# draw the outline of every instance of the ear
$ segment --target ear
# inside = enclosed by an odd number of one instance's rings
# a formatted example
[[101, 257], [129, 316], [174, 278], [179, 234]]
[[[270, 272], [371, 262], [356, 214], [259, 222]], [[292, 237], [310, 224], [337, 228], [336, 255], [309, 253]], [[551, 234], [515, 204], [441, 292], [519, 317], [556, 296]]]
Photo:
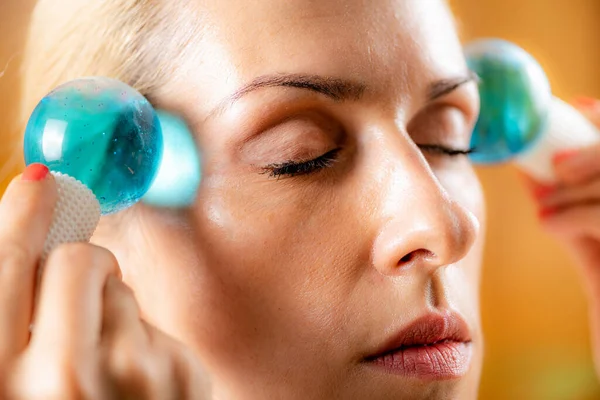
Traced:
[[200, 152], [197, 146], [192, 133], [185, 121], [180, 117], [163, 110], [157, 110], [158, 117], [160, 122], [163, 134], [163, 151], [161, 164], [154, 182], [142, 200], [146, 204], [157, 207], [176, 208], [182, 208], [190, 206], [195, 201], [201, 178], [201, 161]]

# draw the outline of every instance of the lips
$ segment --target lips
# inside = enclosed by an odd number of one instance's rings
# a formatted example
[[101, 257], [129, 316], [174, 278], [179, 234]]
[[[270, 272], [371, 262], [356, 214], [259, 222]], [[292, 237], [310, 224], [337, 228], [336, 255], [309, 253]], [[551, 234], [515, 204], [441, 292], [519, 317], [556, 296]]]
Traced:
[[438, 314], [434, 313], [423, 316], [390, 338], [377, 350], [371, 355], [365, 358], [366, 363], [387, 373], [422, 379], [428, 379], [437, 380], [458, 378], [465, 375], [469, 368], [472, 356], [471, 338], [467, 324], [459, 315], [449, 312]]

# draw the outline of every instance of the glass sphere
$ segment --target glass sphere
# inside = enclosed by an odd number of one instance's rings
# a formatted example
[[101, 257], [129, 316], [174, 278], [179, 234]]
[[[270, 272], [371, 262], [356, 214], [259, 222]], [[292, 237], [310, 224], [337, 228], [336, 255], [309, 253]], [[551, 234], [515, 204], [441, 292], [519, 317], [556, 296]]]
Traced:
[[189, 207], [194, 203], [201, 180], [201, 157], [192, 133], [185, 121], [177, 116], [162, 110], [156, 110], [163, 134], [163, 150], [162, 161], [155, 180], [151, 187], [142, 199], [144, 203], [158, 207], [175, 208]]
[[71, 81], [55, 89], [40, 101], [30, 118], [25, 132], [24, 151], [26, 164], [42, 163], [52, 171], [61, 172], [77, 179], [90, 188], [100, 202], [102, 214], [111, 214], [135, 204], [149, 189], [160, 165], [162, 152], [162, 134], [158, 117], [151, 104], [138, 91], [119, 81], [103, 77], [91, 77]]
[[542, 135], [547, 124], [547, 119], [552, 97], [549, 82], [543, 70], [534, 58], [518, 46], [506, 41], [495, 39], [483, 39], [469, 44], [464, 48], [468, 65], [481, 79], [479, 86], [481, 102], [481, 112], [473, 133], [471, 144], [476, 150], [470, 157], [476, 163], [496, 163], [506, 161], [527, 150]]

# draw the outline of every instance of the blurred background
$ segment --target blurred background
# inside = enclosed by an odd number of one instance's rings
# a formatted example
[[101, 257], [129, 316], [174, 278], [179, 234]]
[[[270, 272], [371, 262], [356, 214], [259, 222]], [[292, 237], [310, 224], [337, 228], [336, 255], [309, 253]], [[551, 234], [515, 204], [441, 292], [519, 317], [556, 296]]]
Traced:
[[[600, 399], [600, 387], [594, 375], [589, 344], [586, 303], [578, 283], [578, 278], [568, 258], [537, 226], [535, 210], [513, 169], [507, 166], [479, 170], [488, 201], [489, 226], [482, 287], [482, 314], [486, 343], [486, 353], [480, 399], [545, 399]], [[549, 75], [555, 94], [567, 100], [580, 96], [600, 97], [600, 0], [450, 0], [457, 17], [464, 41], [480, 37], [501, 37], [521, 45], [539, 60]], [[0, 0], [0, 194], [10, 178], [20, 171], [19, 128], [15, 118], [19, 101], [19, 65], [28, 16], [34, 3], [30, 0]]]

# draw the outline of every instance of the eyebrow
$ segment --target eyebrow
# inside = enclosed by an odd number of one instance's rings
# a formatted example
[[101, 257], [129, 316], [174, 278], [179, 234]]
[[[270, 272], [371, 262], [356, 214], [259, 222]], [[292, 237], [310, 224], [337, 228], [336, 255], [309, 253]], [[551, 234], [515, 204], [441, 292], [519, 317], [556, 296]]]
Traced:
[[456, 90], [460, 87], [470, 82], [474, 82], [479, 83], [480, 79], [478, 75], [474, 71], [469, 70], [465, 76], [460, 76], [452, 78], [440, 80], [432, 83], [429, 87], [428, 92], [428, 101], [433, 101], [450, 93]]
[[239, 89], [220, 103], [214, 110], [209, 113], [209, 118], [222, 112], [244, 96], [259, 89], [273, 87], [283, 87], [305, 89], [322, 94], [336, 101], [341, 101], [350, 100], [357, 101], [362, 97], [366, 89], [366, 85], [354, 81], [316, 75], [294, 74], [278, 74], [274, 75], [267, 75], [256, 78], [252, 81]]
[[[309, 90], [326, 96], [337, 102], [346, 101], [357, 101], [361, 99], [367, 89], [367, 85], [355, 81], [317, 75], [293, 74], [278, 74], [261, 76], [248, 83], [229, 96], [210, 112], [208, 118], [220, 113], [248, 94], [263, 88], [276, 87], [283, 87], [303, 89]], [[472, 81], [479, 81], [478, 76], [470, 70], [466, 75], [442, 80], [436, 81], [429, 85], [427, 93], [428, 101], [432, 101], [453, 92], [461, 86]]]

